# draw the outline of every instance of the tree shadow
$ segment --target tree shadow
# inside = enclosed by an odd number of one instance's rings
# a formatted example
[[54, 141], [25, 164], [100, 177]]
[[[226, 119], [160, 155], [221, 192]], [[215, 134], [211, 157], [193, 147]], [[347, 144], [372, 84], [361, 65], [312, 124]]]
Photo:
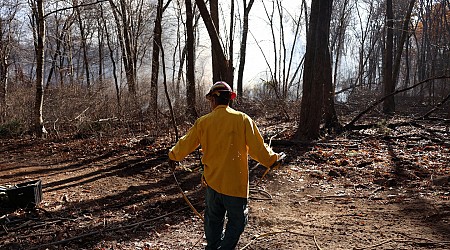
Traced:
[[[87, 235], [77, 240], [57, 243], [55, 248], [62, 247], [72, 249], [91, 248], [107, 238], [111, 238], [118, 242], [148, 236], [147, 227], [160, 231], [168, 230], [166, 224], [178, 224], [192, 217], [193, 213], [182, 198], [171, 172], [162, 163], [167, 162], [166, 149], [159, 149], [154, 152], [124, 157], [120, 157], [128, 151], [110, 151], [98, 156], [68, 165], [63, 167], [55, 166], [35, 171], [26, 171], [5, 177], [10, 178], [23, 174], [30, 176], [46, 176], [62, 171], [92, 170], [79, 175], [49, 182], [43, 184], [44, 198], [46, 193], [63, 191], [98, 182], [107, 182], [132, 179], [137, 179], [124, 190], [100, 197], [86, 200], [69, 201], [60, 201], [55, 205], [60, 208], [53, 211], [47, 211], [44, 207], [28, 210], [23, 217], [13, 216], [4, 228], [8, 228], [8, 234], [0, 234], [1, 241], [9, 236], [9, 243], [0, 244], [1, 249], [41, 249], [48, 248], [50, 244], [85, 234]], [[177, 171], [176, 175], [183, 190], [188, 191], [189, 198], [193, 204], [202, 203], [204, 191], [198, 187], [201, 173], [194, 173]], [[93, 168], [99, 161], [107, 163], [99, 168]], [[133, 225], [140, 222], [144, 223], [129, 229], [126, 225]], [[196, 205], [201, 210], [204, 205]], [[151, 218], [162, 218], [152, 221]], [[163, 216], [175, 212], [168, 217]], [[47, 233], [41, 233], [44, 228]]]
[[[420, 180], [431, 178], [432, 170], [411, 161], [403, 157], [396, 152], [393, 141], [387, 140], [388, 152], [393, 164], [392, 169], [392, 173], [395, 179], [389, 184], [395, 189], [406, 189], [407, 195], [410, 199], [406, 199], [398, 203], [398, 205], [405, 216], [416, 221], [421, 225], [428, 227], [433, 231], [433, 234], [445, 241], [450, 238], [450, 225], [448, 222], [448, 217], [450, 217], [450, 206], [446, 205], [437, 205], [431, 200], [420, 194]], [[427, 190], [438, 191], [430, 184], [427, 188]]]

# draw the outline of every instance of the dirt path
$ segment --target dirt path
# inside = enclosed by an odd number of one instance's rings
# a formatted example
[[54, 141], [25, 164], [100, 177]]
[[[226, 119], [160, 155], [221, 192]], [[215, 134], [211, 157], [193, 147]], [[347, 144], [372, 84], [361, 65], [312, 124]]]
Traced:
[[[250, 220], [239, 244], [239, 248], [252, 249], [450, 249], [450, 187], [448, 180], [450, 173], [450, 148], [427, 141], [415, 141], [353, 135], [323, 142], [311, 147], [302, 147], [274, 145], [275, 151], [284, 151], [289, 155], [286, 164], [276, 171], [268, 174], [258, 187], [266, 191], [252, 194], [252, 198], [272, 196], [270, 200], [251, 199], [250, 204]], [[41, 179], [43, 184], [43, 200], [37, 209], [26, 211], [1, 208], [0, 249], [202, 249], [204, 243], [202, 222], [189, 208], [181, 197], [172, 175], [165, 166], [168, 144], [161, 138], [148, 145], [139, 144], [140, 136], [108, 139], [2, 140], [0, 144], [0, 185], [16, 184], [28, 180]], [[199, 185], [200, 172], [179, 171], [176, 175], [185, 193], [199, 211], [203, 212], [203, 191]], [[196, 169], [200, 155], [195, 153], [182, 163], [185, 167]], [[256, 167], [251, 173], [252, 182], [258, 180], [263, 172], [262, 167]]]

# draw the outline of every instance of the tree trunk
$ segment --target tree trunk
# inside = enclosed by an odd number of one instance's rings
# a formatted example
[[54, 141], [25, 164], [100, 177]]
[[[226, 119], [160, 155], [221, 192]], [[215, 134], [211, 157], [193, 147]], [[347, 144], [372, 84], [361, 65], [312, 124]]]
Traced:
[[[231, 65], [229, 60], [226, 59], [225, 55], [220, 42], [218, 33], [217, 33], [211, 17], [206, 7], [204, 0], [196, 0], [196, 2], [203, 20], [208, 32], [211, 42], [213, 53], [217, 58], [217, 62], [219, 66], [219, 73], [213, 73], [213, 81], [226, 81], [232, 88], [233, 84], [233, 65]], [[229, 42], [232, 43], [232, 41]]]
[[332, 79], [332, 70], [330, 53], [327, 50], [327, 55], [328, 59], [324, 62], [325, 64], [323, 70], [326, 78], [324, 82], [324, 127], [328, 129], [337, 130], [341, 130], [342, 126], [339, 122], [338, 117], [336, 113], [335, 106], [335, 88]]
[[311, 5], [310, 24], [307, 36], [307, 40], [305, 60], [305, 67], [303, 75], [303, 94], [300, 112], [300, 118], [298, 130], [296, 131], [295, 138], [301, 140], [309, 141], [317, 139], [319, 136], [321, 119], [322, 119], [324, 99], [324, 82], [331, 81], [331, 64], [329, 58], [328, 42], [329, 37], [332, 2], [331, 0], [313, 0]]
[[[221, 37], [220, 36], [219, 11], [218, 10], [218, 0], [210, 0], [210, 15], [212, 23], [212, 25], [214, 28], [214, 32], [216, 33], [217, 37]], [[223, 80], [225, 80], [220, 78], [221, 74], [221, 66], [220, 57], [215, 53], [214, 48], [211, 48], [212, 64], [213, 78], [213, 82], [215, 82]]]
[[122, 112], [121, 103], [121, 95], [120, 88], [118, 80], [117, 71], [116, 61], [114, 57], [114, 50], [111, 44], [111, 41], [110, 34], [108, 31], [108, 26], [105, 19], [102, 7], [100, 6], [101, 16], [105, 31], [106, 41], [109, 52], [109, 56], [112, 64], [112, 72], [114, 80], [115, 89], [116, 89], [117, 110], [117, 114], [120, 116]]
[[[393, 17], [392, 0], [386, 0], [386, 40], [385, 51], [384, 76], [384, 95], [387, 96], [395, 91], [395, 84], [393, 80]], [[392, 95], [383, 102], [383, 113], [390, 115], [395, 112], [395, 102], [394, 95]]]
[[[8, 56], [9, 52], [6, 51], [6, 46], [5, 48], [1, 47], [0, 56], [1, 54], [0, 69], [0, 124], [5, 122], [7, 115], [7, 104], [6, 100], [7, 96], [8, 72]], [[1, 24], [2, 22], [0, 19], [0, 27], [1, 29]], [[1, 36], [0, 39], [4, 39]], [[4, 53], [8, 53], [8, 54], [4, 54]]]
[[248, 5], [246, 4], [246, 0], [244, 0], [244, 10], [243, 23], [242, 38], [240, 46], [240, 59], [238, 72], [237, 87], [237, 95], [238, 97], [242, 97], [243, 91], [243, 75], [245, 66], [247, 42], [248, 32], [249, 14], [254, 2], [254, 0], [250, 0]]
[[159, 67], [160, 67], [159, 63], [159, 59], [160, 49], [162, 45], [161, 38], [162, 26], [161, 28], [162, 10], [163, 6], [162, 0], [158, 0], [157, 9], [156, 15], [154, 23], [153, 36], [152, 61], [151, 74], [151, 96], [150, 100], [151, 110], [153, 117], [153, 119], [157, 119], [158, 101], [158, 85]]
[[43, 100], [44, 94], [43, 85], [44, 63], [44, 55], [45, 33], [45, 26], [43, 0], [37, 0], [31, 3], [32, 4], [33, 20], [34, 37], [36, 60], [36, 90], [34, 107], [33, 114], [33, 133], [38, 137], [42, 137], [46, 132], [44, 125], [43, 118]]
[[187, 111], [188, 117], [191, 121], [195, 120], [198, 116], [197, 112], [195, 108], [196, 104], [196, 97], [195, 74], [195, 60], [194, 41], [193, 16], [193, 12], [191, 0], [185, 0], [186, 12], [186, 34], [187, 38], [186, 43], [186, 85], [187, 83], [186, 90]]
[[[6, 103], [8, 84], [8, 72], [9, 64], [8, 60], [10, 55], [11, 34], [7, 31], [0, 33], [0, 123], [4, 123], [6, 121], [7, 113], [7, 101]], [[0, 18], [0, 31], [9, 30], [6, 26], [11, 24], [5, 23], [4, 24], [4, 20]]]
[[81, 47], [83, 55], [83, 64], [85, 72], [86, 81], [86, 85], [89, 89], [91, 85], [90, 79], [90, 75], [89, 70], [90, 72], [89, 66], [89, 62], [87, 54], [86, 35], [85, 29], [81, 15], [80, 8], [80, 7], [75, 8], [75, 9], [77, 16], [78, 24], [80, 32], [81, 43]]
[[408, 37], [409, 29], [409, 25], [411, 17], [411, 15], [415, 2], [415, 0], [411, 0], [409, 4], [408, 10], [405, 16], [405, 17], [401, 34], [400, 42], [398, 44], [397, 52], [395, 57], [395, 61], [393, 67], [393, 80], [394, 86], [396, 85], [398, 78], [400, 69], [400, 65], [402, 56], [403, 49], [405, 45], [406, 39]]
[[[61, 55], [62, 55], [61, 51], [61, 47], [63, 43], [65, 37], [73, 23], [73, 20], [72, 15], [66, 19], [64, 23], [61, 31], [56, 42], [56, 49], [52, 57], [51, 61], [51, 65], [45, 86], [46, 90], [50, 86], [53, 75], [56, 70], [58, 56], [59, 57], [61, 61]], [[59, 77], [62, 78], [62, 77], [63, 76]], [[62, 81], [62, 79], [59, 80]]]
[[[111, 6], [113, 10], [114, 17], [116, 22], [118, 33], [118, 37], [120, 45], [122, 52], [122, 60], [128, 85], [128, 89], [131, 96], [136, 97], [137, 92], [136, 75], [137, 58], [135, 53], [136, 41], [137, 38], [133, 36], [131, 28], [132, 24], [130, 22], [131, 19], [140, 19], [140, 16], [136, 17], [130, 18], [130, 10], [131, 6], [127, 5], [126, 0], [120, 0], [120, 9], [116, 6], [113, 0], [109, 0]], [[134, 27], [134, 28], [138, 29], [138, 27]]]

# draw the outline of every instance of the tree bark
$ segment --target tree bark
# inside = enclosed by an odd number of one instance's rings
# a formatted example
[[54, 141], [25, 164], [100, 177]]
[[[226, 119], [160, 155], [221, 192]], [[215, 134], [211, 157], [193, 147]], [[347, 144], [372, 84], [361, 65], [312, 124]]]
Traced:
[[187, 113], [189, 117], [188, 118], [193, 122], [198, 116], [197, 112], [195, 108], [196, 104], [196, 97], [195, 74], [195, 60], [194, 41], [193, 16], [193, 11], [192, 4], [191, 0], [185, 0], [186, 12], [186, 34], [187, 38], [186, 43], [186, 80], [187, 84], [186, 88]]
[[[213, 28], [214, 26], [214, 31], [217, 35], [217, 37], [221, 37], [220, 36], [219, 11], [218, 10], [218, 0], [211, 0], [209, 1], [210, 11], [210, 15]], [[225, 80], [220, 78], [221, 74], [221, 69], [220, 56], [215, 53], [214, 48], [211, 48], [212, 65], [213, 77], [213, 83], [218, 81]]]
[[152, 60], [151, 75], [151, 88], [150, 86], [151, 97], [150, 99], [151, 111], [154, 119], [157, 119], [158, 101], [158, 85], [159, 67], [160, 67], [159, 63], [159, 59], [160, 49], [162, 45], [161, 38], [162, 26], [161, 28], [162, 16], [163, 0], [158, 0], [156, 15], [154, 23], [153, 36]]
[[242, 38], [240, 46], [240, 59], [238, 72], [237, 87], [237, 95], [238, 97], [242, 97], [243, 93], [243, 76], [245, 65], [246, 58], [247, 38], [248, 36], [249, 14], [254, 2], [254, 0], [250, 0], [247, 6], [246, 0], [243, 1], [244, 6], [243, 27], [242, 34]]
[[409, 29], [409, 25], [411, 17], [411, 15], [415, 2], [415, 0], [411, 0], [406, 14], [405, 17], [401, 34], [400, 42], [398, 44], [397, 52], [395, 57], [395, 61], [393, 67], [393, 81], [394, 85], [396, 85], [398, 78], [400, 69], [400, 65], [402, 56], [403, 49], [405, 45], [406, 39], [408, 37]]
[[[10, 27], [11, 23], [6, 23], [5, 20], [0, 18], [0, 31], [2, 31], [0, 34], [0, 123], [4, 123], [6, 121], [7, 113], [7, 105], [6, 98], [7, 100], [8, 78], [8, 72], [10, 64], [8, 60], [10, 56], [11, 50], [11, 38]], [[10, 21], [15, 16], [15, 10], [14, 13], [9, 19]]]
[[303, 75], [303, 95], [301, 104], [299, 125], [294, 138], [305, 141], [311, 141], [319, 138], [320, 124], [322, 119], [324, 99], [324, 82], [331, 80], [331, 65], [329, 58], [328, 42], [329, 37], [332, 2], [331, 0], [313, 0], [311, 5], [310, 24], [307, 36], [307, 41], [305, 59], [305, 67]]
[[[387, 96], [395, 91], [395, 83], [393, 80], [393, 19], [393, 15], [392, 0], [386, 0], [386, 37], [385, 54], [384, 71], [383, 76], [384, 74], [384, 95]], [[383, 113], [390, 115], [395, 112], [395, 100], [393, 94], [384, 100], [383, 105]]]
[[44, 91], [43, 86], [44, 64], [44, 56], [45, 34], [45, 30], [44, 9], [43, 4], [44, 0], [37, 0], [31, 3], [32, 5], [33, 20], [34, 38], [35, 47], [36, 63], [36, 87], [35, 100], [33, 112], [33, 127], [32, 131], [37, 137], [41, 137], [47, 133], [44, 126], [43, 117], [43, 107]]
[[220, 42], [219, 36], [214, 25], [211, 17], [206, 7], [204, 0], [196, 0], [197, 5], [199, 8], [200, 14], [203, 20], [208, 32], [211, 42], [213, 53], [217, 56], [217, 60], [219, 65], [219, 73], [214, 73], [213, 77], [213, 81], [226, 81], [233, 88], [233, 67], [230, 63], [226, 58]]

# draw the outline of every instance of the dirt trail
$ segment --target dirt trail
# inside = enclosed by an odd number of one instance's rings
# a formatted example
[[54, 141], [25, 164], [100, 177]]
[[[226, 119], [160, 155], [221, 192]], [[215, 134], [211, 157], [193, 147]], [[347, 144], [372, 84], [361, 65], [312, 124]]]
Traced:
[[[450, 249], [450, 187], [448, 180], [450, 173], [450, 148], [425, 140], [416, 141], [355, 134], [330, 141], [324, 141], [312, 147], [283, 146], [274, 142], [274, 150], [287, 152], [287, 163], [276, 171], [268, 174], [258, 187], [268, 192], [252, 193], [252, 198], [272, 196], [270, 200], [251, 199], [249, 223], [239, 243], [239, 248], [252, 249]], [[1, 208], [0, 249], [202, 249], [204, 245], [202, 222], [189, 208], [181, 197], [172, 175], [165, 165], [168, 145], [162, 137], [149, 145], [142, 145], [136, 137], [123, 138], [38, 140], [26, 139], [2, 140], [0, 144], [0, 185], [19, 183], [27, 180], [42, 179], [44, 199], [38, 209], [27, 211]], [[200, 173], [178, 170], [176, 174], [182, 188], [199, 212], [203, 211], [203, 191], [199, 185]], [[199, 153], [194, 153], [182, 163], [185, 167], [195, 169], [199, 162]], [[252, 182], [258, 180], [265, 169], [257, 166], [251, 173]]]

